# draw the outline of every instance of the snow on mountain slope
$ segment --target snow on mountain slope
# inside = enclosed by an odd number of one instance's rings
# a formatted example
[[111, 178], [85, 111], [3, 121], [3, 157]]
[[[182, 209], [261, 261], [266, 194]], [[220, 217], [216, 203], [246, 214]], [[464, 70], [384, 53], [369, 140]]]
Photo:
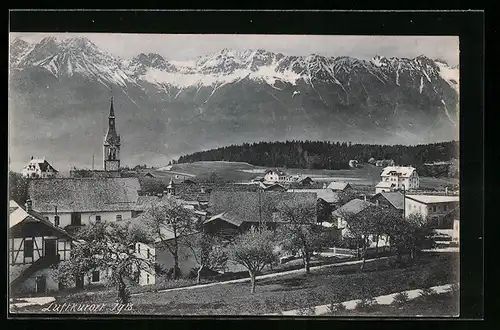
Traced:
[[131, 73], [124, 69], [120, 59], [100, 49], [93, 43], [89, 40], [85, 38], [70, 38], [61, 40], [51, 37], [42, 40], [38, 43], [29, 48], [24, 56], [20, 57], [16, 64], [19, 69], [31, 67], [40, 67], [45, 69], [51, 73], [56, 77], [66, 76], [70, 77], [77, 74], [87, 77], [92, 77], [107, 86], [114, 84], [123, 87], [136, 83]]
[[267, 84], [274, 88], [277, 81], [295, 86], [300, 79], [313, 87], [316, 82], [333, 83], [345, 90], [350, 85], [352, 74], [369, 74], [383, 84], [390, 83], [401, 87], [401, 77], [405, 75], [412, 79], [421, 91], [423, 87], [422, 78], [430, 84], [439, 76], [458, 92], [459, 82], [458, 68], [451, 68], [445, 63], [428, 59], [424, 55], [414, 59], [375, 57], [368, 61], [347, 57], [327, 57], [314, 54], [307, 56], [285, 56], [280, 53], [273, 53], [261, 49], [240, 51], [225, 49], [191, 61], [168, 61], [159, 54], [140, 54], [132, 59], [125, 61], [102, 50], [86, 38], [57, 39], [50, 36], [35, 44], [31, 45], [20, 39], [16, 39], [11, 45], [11, 64], [21, 69], [32, 66], [44, 68], [57, 77], [79, 74], [94, 78], [105, 85], [114, 84], [125, 88], [127, 84], [137, 84], [142, 81], [157, 85], [160, 90], [168, 85], [180, 88], [207, 86], [217, 87], [246, 78]]

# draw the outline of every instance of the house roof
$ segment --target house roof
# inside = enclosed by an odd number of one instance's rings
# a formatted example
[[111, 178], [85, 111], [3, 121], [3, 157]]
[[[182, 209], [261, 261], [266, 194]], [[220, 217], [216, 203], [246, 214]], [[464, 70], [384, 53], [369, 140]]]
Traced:
[[410, 177], [412, 174], [416, 169], [410, 166], [389, 166], [384, 168], [383, 173], [382, 171], [381, 176], [389, 176], [394, 175], [404, 177]]
[[327, 187], [328, 189], [335, 190], [343, 190], [350, 186], [349, 183], [343, 182], [339, 182], [333, 181], [335, 182], [331, 182]]
[[390, 188], [396, 185], [392, 182], [386, 181], [382, 181], [380, 182], [374, 187], [379, 188]]
[[10, 200], [9, 205], [10, 207], [16, 209], [9, 216], [9, 228], [13, 227], [24, 221], [31, 221], [40, 223], [58, 232], [63, 236], [72, 239], [74, 238], [67, 232], [64, 229], [57, 227], [47, 220], [40, 214], [34, 211], [28, 212], [22, 207], [14, 201]]
[[459, 196], [450, 196], [430, 195], [406, 195], [406, 199], [407, 198], [426, 204], [436, 203], [455, 202], [459, 202]]
[[404, 195], [399, 192], [382, 192], [374, 196], [374, 198], [379, 195], [384, 197], [387, 201], [397, 209], [402, 210], [404, 209]]
[[313, 210], [315, 215], [316, 209], [317, 197], [315, 193], [310, 192], [298, 194], [297, 193], [265, 191], [261, 192], [246, 192], [238, 191], [234, 192], [214, 191], [210, 196], [209, 206], [211, 214], [219, 214], [224, 213], [224, 217], [230, 217], [239, 221], [250, 222], [259, 222], [260, 220], [270, 222], [277, 221], [273, 216], [273, 212], [277, 212], [282, 203], [289, 203], [293, 204], [304, 203]]
[[278, 173], [278, 175], [285, 175], [285, 172], [281, 171], [283, 170], [278, 169], [274, 168], [276, 169], [270, 169], [266, 170], [265, 174], [272, 172]]
[[106, 211], [126, 211], [135, 209], [138, 198], [138, 192], [141, 188], [137, 178], [57, 178], [59, 179], [41, 180], [33, 180], [29, 182], [28, 193], [33, 203], [33, 209], [39, 212], [53, 212], [56, 205], [59, 212], [83, 212]]
[[333, 216], [341, 216], [343, 212], [356, 214], [362, 211], [368, 207], [374, 205], [373, 203], [366, 201], [358, 199], [353, 199], [338, 209], [333, 212], [332, 213]]
[[55, 172], [59, 172], [53, 168], [54, 167], [50, 165], [45, 158], [41, 158], [43, 159], [31, 159], [29, 163], [29, 164], [25, 166], [25, 170], [26, 169], [28, 165], [33, 165], [38, 165], [38, 166], [42, 172], [46, 172], [49, 168], [53, 171]]
[[338, 193], [330, 189], [290, 189], [286, 191], [288, 192], [299, 193], [316, 193], [318, 199], [322, 199], [327, 202], [330, 203], [334, 203], [338, 202], [339, 198], [339, 197]]
[[234, 213], [232, 212], [224, 212], [213, 216], [208, 219], [204, 222], [205, 224], [216, 221], [216, 220], [220, 219], [227, 222], [239, 227], [245, 222]]

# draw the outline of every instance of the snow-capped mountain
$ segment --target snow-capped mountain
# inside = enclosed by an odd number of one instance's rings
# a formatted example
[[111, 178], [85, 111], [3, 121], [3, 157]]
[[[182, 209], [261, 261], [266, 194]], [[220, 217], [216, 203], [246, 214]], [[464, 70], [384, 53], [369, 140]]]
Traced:
[[[11, 109], [24, 115], [12, 122], [18, 133], [45, 123], [50, 134], [45, 145], [52, 149], [54, 139], [65, 139], [65, 143], [81, 137], [77, 133], [91, 136], [93, 140], [81, 145], [84, 150], [93, 145], [100, 147], [103, 121], [111, 94], [115, 95], [119, 129], [123, 125], [122, 137], [131, 144], [124, 151], [124, 157], [143, 162], [181, 154], [241, 141], [295, 139], [349, 140], [355, 142], [404, 143], [429, 142], [456, 138], [458, 117], [459, 67], [451, 67], [443, 61], [430, 59], [422, 55], [412, 59], [375, 56], [368, 61], [349, 57], [329, 57], [313, 54], [306, 56], [291, 56], [259, 49], [240, 51], [226, 49], [189, 61], [174, 61], [153, 53], [141, 53], [129, 60], [107, 53], [85, 38], [46, 38], [37, 43], [29, 43], [21, 39], [14, 39], [10, 45]], [[60, 124], [72, 116], [78, 119], [75, 126]], [[26, 143], [26, 137], [13, 134], [13, 142]], [[79, 153], [74, 158], [81, 161]]]

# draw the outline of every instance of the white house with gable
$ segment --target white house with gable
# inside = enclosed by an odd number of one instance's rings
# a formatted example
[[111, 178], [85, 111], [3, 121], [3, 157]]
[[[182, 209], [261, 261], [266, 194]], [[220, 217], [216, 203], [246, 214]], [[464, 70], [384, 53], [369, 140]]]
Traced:
[[49, 178], [57, 176], [58, 171], [54, 169], [54, 167], [48, 163], [46, 159], [42, 158], [38, 159], [38, 158], [31, 157], [30, 162], [23, 168], [22, 173], [23, 177], [28, 178]]
[[389, 166], [384, 168], [383, 172], [381, 174], [381, 182], [383, 182], [385, 187], [392, 187], [396, 189], [414, 190], [419, 188], [419, 177], [417, 172], [415, 168], [410, 166]]

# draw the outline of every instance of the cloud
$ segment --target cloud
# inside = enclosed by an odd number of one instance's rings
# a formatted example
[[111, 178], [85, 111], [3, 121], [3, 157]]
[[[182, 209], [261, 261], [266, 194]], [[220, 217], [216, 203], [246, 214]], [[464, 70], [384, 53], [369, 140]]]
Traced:
[[11, 33], [11, 37], [18, 36], [27, 41], [36, 42], [47, 36], [54, 36], [58, 38], [65, 38], [78, 36], [87, 37], [100, 47], [113, 54], [125, 58], [130, 58], [140, 52], [149, 53], [158, 53], [170, 60], [188, 60], [227, 48], [238, 50], [251, 49], [263, 49], [274, 52], [280, 52], [287, 55], [308, 55], [312, 53], [329, 56], [350, 56], [362, 59], [368, 59], [375, 55], [379, 55], [387, 57], [403, 57], [412, 58], [422, 54], [432, 58], [441, 58], [453, 66], [459, 63], [459, 36], [389, 36], [299, 35], [218, 35], [182, 34], [178, 35], [168, 34], [163, 35], [155, 34], [120, 34], [98, 33], [81, 34], [75, 33]]

